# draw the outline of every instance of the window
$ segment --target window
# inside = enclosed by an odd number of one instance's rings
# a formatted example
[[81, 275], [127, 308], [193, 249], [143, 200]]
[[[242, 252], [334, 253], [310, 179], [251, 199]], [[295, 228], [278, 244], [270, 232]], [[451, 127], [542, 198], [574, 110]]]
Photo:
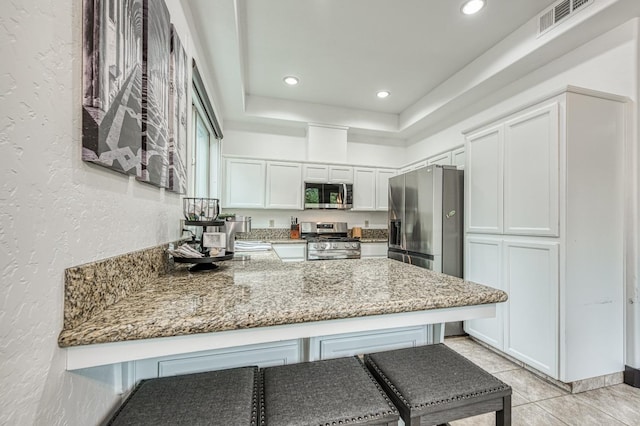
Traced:
[[220, 174], [220, 157], [222, 133], [197, 67], [194, 60], [193, 65], [193, 108], [192, 112], [193, 122], [191, 160], [191, 180], [190, 193], [197, 197], [220, 198], [219, 178]]

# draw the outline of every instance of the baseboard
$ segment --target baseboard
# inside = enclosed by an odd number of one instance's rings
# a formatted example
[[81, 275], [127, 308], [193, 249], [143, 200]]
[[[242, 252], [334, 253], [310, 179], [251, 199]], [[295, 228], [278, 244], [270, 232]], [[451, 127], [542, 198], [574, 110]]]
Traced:
[[637, 388], [640, 388], [640, 369], [634, 368], [629, 366], [625, 366], [624, 377], [624, 383]]

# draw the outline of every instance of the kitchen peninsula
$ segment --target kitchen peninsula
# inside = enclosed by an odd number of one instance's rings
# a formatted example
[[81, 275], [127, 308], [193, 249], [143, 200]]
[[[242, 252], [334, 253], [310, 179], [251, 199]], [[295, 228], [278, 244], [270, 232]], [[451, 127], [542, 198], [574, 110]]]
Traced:
[[[67, 349], [67, 370], [153, 357], [282, 340], [423, 324], [433, 324], [495, 315], [495, 304], [508, 300], [506, 292], [388, 259], [339, 260], [292, 263], [283, 263], [273, 251], [250, 253], [250, 261], [223, 261], [215, 272], [193, 273], [182, 267], [150, 279], [139, 289], [81, 321], [65, 321], [65, 327], [59, 337], [59, 346]], [[67, 295], [67, 304], [74, 300]]]

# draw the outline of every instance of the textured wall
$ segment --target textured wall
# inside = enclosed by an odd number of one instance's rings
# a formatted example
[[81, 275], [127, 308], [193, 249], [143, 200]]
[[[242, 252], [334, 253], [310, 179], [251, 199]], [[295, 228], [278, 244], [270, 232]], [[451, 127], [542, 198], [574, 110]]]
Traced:
[[[57, 336], [62, 327], [63, 316], [64, 268], [156, 245], [178, 238], [181, 212], [179, 197], [138, 182], [133, 179], [81, 161], [81, 0], [5, 0], [0, 9], [0, 176], [0, 381], [0, 425], [48, 424], [95, 425], [108, 413], [119, 398], [112, 385], [116, 369], [109, 366], [78, 372], [65, 372], [65, 352], [57, 347]], [[173, 17], [179, 0], [167, 1]], [[182, 39], [188, 41], [189, 36], [181, 34]]]

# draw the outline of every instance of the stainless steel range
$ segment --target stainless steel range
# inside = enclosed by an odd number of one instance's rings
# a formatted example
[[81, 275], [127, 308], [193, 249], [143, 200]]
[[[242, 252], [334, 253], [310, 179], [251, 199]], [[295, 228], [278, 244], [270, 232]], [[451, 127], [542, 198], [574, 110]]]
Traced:
[[361, 255], [359, 239], [348, 237], [348, 230], [347, 223], [343, 222], [301, 222], [301, 237], [307, 240], [307, 260], [353, 259], [359, 259]]

